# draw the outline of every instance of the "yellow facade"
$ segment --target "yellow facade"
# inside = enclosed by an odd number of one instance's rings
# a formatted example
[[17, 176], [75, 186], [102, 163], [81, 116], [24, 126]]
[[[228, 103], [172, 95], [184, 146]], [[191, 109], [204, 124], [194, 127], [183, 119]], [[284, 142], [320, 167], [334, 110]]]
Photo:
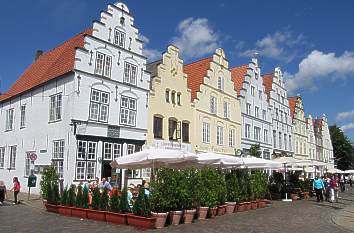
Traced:
[[[151, 72], [151, 90], [149, 98], [148, 130], [147, 141], [147, 145], [159, 148], [172, 149], [179, 149], [192, 152], [193, 148], [190, 142], [192, 141], [193, 123], [194, 118], [193, 113], [193, 109], [191, 99], [191, 92], [188, 88], [187, 81], [187, 77], [183, 72], [183, 62], [179, 57], [179, 49], [171, 44], [163, 55], [161, 60], [147, 65], [148, 72]], [[159, 122], [157, 122], [160, 118], [162, 122], [161, 132], [159, 132], [158, 126], [161, 126]], [[188, 133], [184, 126], [188, 125]], [[188, 134], [187, 138], [182, 136]]]
[[[197, 97], [194, 101], [195, 107], [194, 112], [195, 110], [195, 129], [192, 143], [196, 152], [211, 152], [234, 155], [236, 150], [241, 148], [241, 117], [240, 102], [237, 98], [237, 93], [234, 88], [234, 84], [231, 77], [231, 73], [229, 69], [228, 61], [226, 60], [224, 51], [221, 49], [217, 49], [211, 60], [209, 68], [206, 73], [203, 82], [200, 86], [200, 91], [197, 92]], [[216, 109], [215, 113], [212, 113], [211, 98], [216, 98]], [[205, 125], [209, 123], [209, 140], [206, 139]], [[225, 102], [229, 105], [228, 116], [225, 116]], [[218, 135], [218, 127], [222, 128], [221, 133], [224, 140], [220, 140], [220, 134]], [[230, 138], [230, 134], [231, 130], [234, 130], [234, 139]], [[219, 81], [222, 81], [222, 85], [220, 85]]]

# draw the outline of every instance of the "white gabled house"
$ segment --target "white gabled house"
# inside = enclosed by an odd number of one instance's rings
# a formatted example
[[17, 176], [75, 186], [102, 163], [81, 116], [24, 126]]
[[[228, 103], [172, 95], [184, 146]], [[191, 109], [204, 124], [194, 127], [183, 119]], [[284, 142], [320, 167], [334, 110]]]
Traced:
[[[107, 11], [102, 11], [100, 21], [94, 21], [92, 27], [77, 35], [55, 48], [45, 53], [37, 52], [35, 61], [27, 68], [23, 74], [7, 92], [0, 96], [0, 179], [5, 181], [7, 186], [11, 185], [12, 177], [17, 176], [25, 187], [32, 168], [36, 172], [52, 163], [57, 169], [65, 185], [74, 182], [87, 181], [92, 180], [96, 177], [117, 177], [118, 183], [122, 181], [124, 171], [118, 170], [112, 170], [109, 164], [114, 158], [138, 151], [145, 143], [147, 131], [147, 109], [149, 95], [150, 75], [146, 70], [146, 58], [142, 55], [143, 43], [139, 38], [138, 29], [134, 27], [134, 19], [127, 6], [121, 3], [108, 4]], [[128, 171], [128, 178], [141, 178], [141, 171]], [[37, 154], [37, 159], [31, 163], [29, 154]], [[39, 192], [39, 183], [34, 192]]]

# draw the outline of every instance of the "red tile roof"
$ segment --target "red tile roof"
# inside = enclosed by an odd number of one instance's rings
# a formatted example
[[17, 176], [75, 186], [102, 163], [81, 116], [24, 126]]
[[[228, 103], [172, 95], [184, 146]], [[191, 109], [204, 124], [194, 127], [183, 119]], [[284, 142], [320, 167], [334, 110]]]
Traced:
[[88, 29], [68, 40], [57, 47], [43, 54], [29, 66], [18, 80], [12, 86], [7, 92], [0, 96], [0, 102], [7, 100], [20, 94], [30, 90], [38, 86], [67, 73], [74, 69], [76, 48], [83, 48], [84, 44], [84, 37], [87, 35], [92, 35], [92, 29]]
[[294, 118], [295, 109], [296, 103], [298, 97], [288, 97], [290, 112], [292, 119]]
[[207, 74], [207, 71], [210, 67], [210, 62], [212, 62], [213, 57], [209, 57], [186, 65], [184, 65], [183, 69], [184, 73], [188, 75], [187, 81], [188, 83], [188, 88], [191, 89], [191, 97], [192, 101], [197, 98], [197, 94], [200, 90], [200, 85], [204, 83], [204, 78]]
[[269, 100], [270, 97], [270, 94], [272, 89], [273, 77], [274, 74], [272, 72], [271, 74], [267, 74], [263, 75], [263, 84], [265, 88], [265, 92], [267, 95]]
[[234, 83], [234, 88], [238, 95], [240, 95], [240, 91], [242, 88], [246, 73], [247, 73], [248, 65], [249, 64], [247, 64], [237, 67], [235, 67], [230, 69], [231, 73], [232, 80]]

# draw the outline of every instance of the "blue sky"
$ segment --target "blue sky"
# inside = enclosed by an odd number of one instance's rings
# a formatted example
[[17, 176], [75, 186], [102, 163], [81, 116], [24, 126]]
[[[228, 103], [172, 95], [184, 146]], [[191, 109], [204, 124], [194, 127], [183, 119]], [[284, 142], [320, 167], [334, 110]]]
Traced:
[[[348, 135], [354, 139], [354, 13], [354, 1], [349, 0], [337, 1], [326, 0], [318, 1], [289, 1], [285, 0], [263, 1], [183, 1], [146, 1], [130, 0], [125, 2], [135, 17], [135, 23], [146, 40], [146, 53], [153, 61], [172, 42], [180, 47], [185, 63], [209, 55], [218, 47], [224, 47], [231, 66], [246, 64], [255, 50], [259, 53], [259, 61], [263, 73], [269, 73], [277, 66], [281, 66], [287, 78], [287, 85], [293, 94], [302, 94], [306, 113], [316, 117], [326, 113], [331, 124], [335, 123], [343, 128]], [[0, 26], [2, 30], [0, 38], [0, 91], [4, 92], [10, 87], [32, 61], [37, 49], [48, 50], [86, 28], [91, 26], [92, 20], [99, 19], [100, 10], [106, 10], [109, 1], [69, 0], [56, 1], [38, 0], [19, 1], [15, 0], [5, 0], [1, 2], [0, 15]]]

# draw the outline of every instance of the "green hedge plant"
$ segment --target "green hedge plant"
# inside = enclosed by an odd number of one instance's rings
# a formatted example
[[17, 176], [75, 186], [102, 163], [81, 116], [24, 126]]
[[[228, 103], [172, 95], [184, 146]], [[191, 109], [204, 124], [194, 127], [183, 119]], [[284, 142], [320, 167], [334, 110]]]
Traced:
[[127, 196], [127, 190], [128, 189], [124, 188], [123, 187], [122, 194], [120, 197], [119, 204], [119, 208], [118, 208], [120, 213], [124, 214], [128, 213], [130, 209], [129, 206]]
[[133, 210], [134, 215], [145, 217], [147, 217], [151, 216], [151, 210], [148, 196], [146, 194], [145, 196], [145, 191], [144, 187], [140, 187], [138, 197], [135, 202], [133, 208], [132, 212]]
[[112, 195], [109, 202], [109, 207], [110, 211], [115, 212], [119, 212], [119, 199], [118, 192], [117, 190], [113, 190]]
[[98, 187], [95, 187], [92, 191], [92, 202], [91, 207], [92, 205], [92, 209], [97, 210], [99, 209], [100, 205], [100, 191]]

